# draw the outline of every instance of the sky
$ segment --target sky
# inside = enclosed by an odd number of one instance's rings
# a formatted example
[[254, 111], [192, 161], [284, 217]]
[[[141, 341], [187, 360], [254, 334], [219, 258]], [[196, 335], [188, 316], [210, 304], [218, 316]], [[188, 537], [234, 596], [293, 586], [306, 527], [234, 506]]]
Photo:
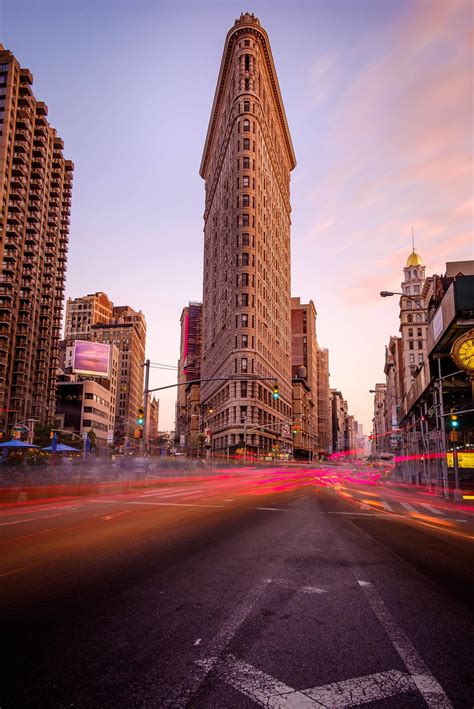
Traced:
[[[400, 290], [404, 264], [411, 250], [411, 228], [428, 275], [444, 273], [446, 261], [473, 259], [473, 4], [467, 0], [327, 0], [241, 3], [230, 0], [199, 1], [93, 0], [0, 0], [0, 40], [34, 76], [33, 94], [49, 106], [49, 119], [65, 142], [65, 156], [75, 164], [66, 297], [73, 297], [104, 290], [115, 304], [143, 310], [147, 321], [147, 356], [154, 362], [176, 365], [179, 354], [179, 317], [187, 301], [202, 301], [204, 183], [198, 172], [226, 34], [242, 11], [254, 12], [268, 32], [297, 160], [291, 181], [292, 223], [292, 295], [316, 303], [318, 345], [329, 348], [330, 386], [342, 391], [352, 413], [370, 434], [374, 400], [368, 390], [384, 379], [384, 347], [398, 331], [398, 300], [379, 298], [380, 290]], [[174, 388], [160, 393], [160, 430], [174, 429]], [[166, 386], [175, 380], [172, 372], [153, 369], [150, 386]]]

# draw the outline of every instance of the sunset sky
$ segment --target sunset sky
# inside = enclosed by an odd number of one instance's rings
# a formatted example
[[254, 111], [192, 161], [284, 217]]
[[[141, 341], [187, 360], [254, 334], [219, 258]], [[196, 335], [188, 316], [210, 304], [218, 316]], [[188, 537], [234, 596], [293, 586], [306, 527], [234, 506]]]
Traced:
[[[204, 184], [198, 173], [226, 33], [243, 10], [256, 13], [269, 35], [297, 160], [292, 177], [292, 294], [316, 302], [318, 343], [329, 350], [331, 386], [341, 390], [352, 412], [370, 434], [373, 403], [368, 390], [383, 380], [384, 346], [398, 330], [398, 302], [378, 297], [380, 289], [399, 289], [406, 259], [411, 250], [411, 227], [428, 275], [445, 272], [445, 261], [473, 259], [472, 88], [473, 56], [472, 48], [473, 4], [464, 0], [255, 2], [250, 5], [224, 0], [209, 2], [84, 1], [0, 0], [0, 40], [34, 76], [34, 95], [48, 104], [50, 121], [64, 140], [65, 154], [75, 165], [66, 296], [75, 297], [102, 289], [117, 304], [144, 310], [147, 322], [147, 355], [153, 361], [175, 365], [179, 354], [179, 317], [188, 300], [202, 300], [202, 273]], [[160, 429], [174, 429], [175, 389], [160, 394]], [[174, 382], [172, 372], [153, 370], [151, 385], [160, 386]]]

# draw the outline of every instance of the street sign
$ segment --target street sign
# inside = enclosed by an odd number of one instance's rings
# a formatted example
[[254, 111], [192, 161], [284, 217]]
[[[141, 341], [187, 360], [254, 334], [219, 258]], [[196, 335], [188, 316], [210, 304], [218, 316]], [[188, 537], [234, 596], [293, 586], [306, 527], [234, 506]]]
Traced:
[[282, 426], [281, 430], [282, 432], [282, 436], [285, 437], [289, 438], [290, 436], [290, 428], [288, 423], [283, 423]]
[[107, 436], [107, 442], [109, 443], [113, 443], [114, 437], [114, 435], [113, 430], [109, 430]]

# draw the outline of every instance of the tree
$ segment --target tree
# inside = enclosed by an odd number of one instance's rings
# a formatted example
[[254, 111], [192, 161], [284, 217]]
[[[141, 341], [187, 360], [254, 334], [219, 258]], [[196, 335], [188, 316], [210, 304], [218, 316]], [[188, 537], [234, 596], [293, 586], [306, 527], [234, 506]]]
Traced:
[[200, 453], [202, 456], [203, 452], [203, 446], [207, 439], [207, 435], [201, 432], [196, 435], [196, 439], [199, 443], [200, 449]]
[[91, 450], [95, 449], [96, 445], [96, 435], [92, 428], [90, 429], [87, 434], [87, 438], [89, 439], [90, 443], [90, 450]]

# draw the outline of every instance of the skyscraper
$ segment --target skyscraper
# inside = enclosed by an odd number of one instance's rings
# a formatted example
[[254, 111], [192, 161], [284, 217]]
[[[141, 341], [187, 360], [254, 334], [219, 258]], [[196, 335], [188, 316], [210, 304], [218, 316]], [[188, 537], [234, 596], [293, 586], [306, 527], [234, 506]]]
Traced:
[[[266, 453], [280, 440], [283, 447], [291, 447], [291, 432], [287, 438], [284, 423], [290, 421], [292, 396], [291, 369], [290, 262], [290, 173], [296, 162], [267, 33], [253, 14], [241, 14], [227, 35], [200, 170], [206, 189], [204, 223], [204, 271], [202, 379], [222, 377], [223, 381], [203, 382], [201, 392], [206, 427], [211, 431], [213, 449], [222, 451], [243, 447], [244, 439], [248, 447]], [[274, 382], [279, 386], [279, 399], [272, 396]], [[254, 377], [259, 381], [245, 381]]]
[[46, 119], [48, 109], [44, 103], [36, 100], [31, 89], [33, 78], [29, 70], [21, 68], [15, 57], [0, 44], [0, 257], [1, 263], [0, 304], [0, 428], [6, 434], [12, 425], [30, 418], [46, 423], [54, 419], [60, 332], [68, 243], [73, 163], [63, 157], [63, 143]]

